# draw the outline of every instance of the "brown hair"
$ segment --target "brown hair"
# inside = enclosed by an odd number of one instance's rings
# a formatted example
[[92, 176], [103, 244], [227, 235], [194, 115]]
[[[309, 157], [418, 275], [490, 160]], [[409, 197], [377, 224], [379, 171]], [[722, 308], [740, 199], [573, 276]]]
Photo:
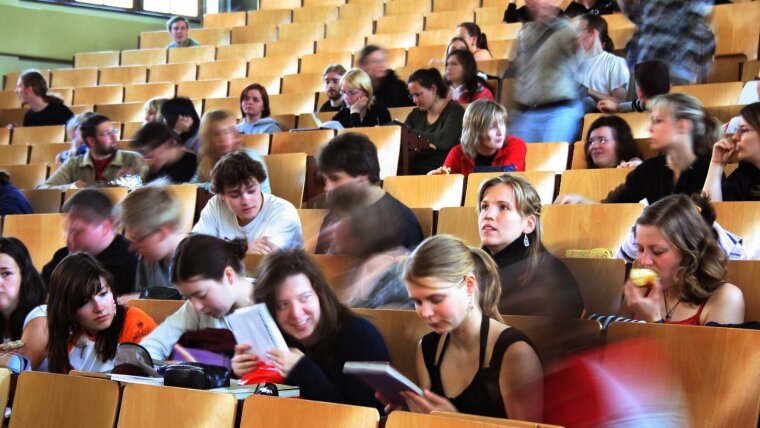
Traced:
[[247, 93], [251, 90], [255, 90], [259, 91], [264, 107], [261, 116], [262, 118], [269, 117], [271, 113], [268, 93], [265, 87], [258, 83], [252, 83], [247, 86], [241, 91], [239, 100], [240, 110], [244, 119], [246, 115], [242, 108], [242, 103]]
[[226, 241], [213, 236], [201, 234], [194, 234], [187, 237], [180, 242], [173, 256], [171, 266], [171, 283], [175, 283], [199, 279], [206, 279], [221, 281], [226, 267], [232, 267], [235, 272], [241, 276], [245, 275], [245, 269], [242, 261], [247, 251], [247, 242], [243, 239], [238, 239]]
[[233, 187], [250, 183], [252, 179], [256, 179], [260, 185], [267, 179], [266, 171], [261, 163], [252, 159], [247, 153], [240, 151], [236, 151], [228, 154], [222, 157], [216, 164], [211, 172], [211, 186], [214, 193], [223, 195], [225, 187]]
[[[745, 121], [757, 132], [760, 133], [760, 102], [756, 102], [745, 106], [740, 110], [740, 114]], [[755, 183], [750, 190], [751, 194], [756, 198], [760, 197], [760, 183]]]
[[47, 103], [63, 103], [63, 99], [53, 93], [50, 93], [47, 82], [43, 75], [39, 71], [32, 69], [23, 71], [19, 77], [19, 78], [23, 87], [31, 87], [35, 95], [43, 99]]

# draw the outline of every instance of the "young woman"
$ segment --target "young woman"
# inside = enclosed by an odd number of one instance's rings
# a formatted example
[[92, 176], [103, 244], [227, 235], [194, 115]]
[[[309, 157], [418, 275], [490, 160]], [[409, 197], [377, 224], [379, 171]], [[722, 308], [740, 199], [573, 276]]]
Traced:
[[252, 305], [251, 294], [254, 286], [246, 277], [243, 262], [247, 247], [244, 240], [227, 241], [207, 235], [198, 234], [189, 236], [180, 242], [171, 262], [171, 282], [188, 300], [178, 311], [168, 317], [150, 334], [140, 344], [149, 351], [153, 359], [161, 361], [169, 358], [176, 343], [185, 332], [211, 328], [229, 328], [224, 317], [236, 309]]
[[406, 262], [405, 275], [408, 292], [414, 302], [417, 313], [434, 331], [423, 337], [417, 350], [416, 363], [419, 384], [424, 390], [423, 397], [406, 391], [402, 393], [409, 411], [425, 413], [438, 410], [504, 418], [537, 421], [542, 420], [543, 393], [541, 364], [530, 341], [521, 331], [503, 324], [497, 308], [500, 292], [497, 266], [483, 250], [469, 247], [459, 239], [446, 235], [437, 235], [424, 240]]
[[[30, 361], [32, 370], [36, 370], [40, 368], [45, 358], [48, 341], [48, 330], [44, 304], [47, 296], [47, 289], [39, 274], [32, 264], [31, 257], [27, 249], [21, 241], [15, 238], [0, 238], [0, 283], [2, 287], [0, 291], [0, 326], [4, 342], [23, 340], [24, 346], [17, 351]], [[12, 355], [4, 355], [0, 359], [0, 363], [4, 368]]]
[[597, 103], [602, 100], [610, 100], [616, 103], [624, 101], [627, 95], [627, 88], [630, 78], [630, 74], [625, 59], [613, 54], [614, 45], [608, 34], [608, 29], [606, 21], [598, 15], [583, 15], [578, 22], [578, 40], [581, 56], [577, 77], [578, 82], [587, 90], [587, 95], [584, 105], [586, 112], [597, 112]]
[[499, 311], [503, 314], [544, 316], [555, 318], [579, 318], [583, 313], [584, 305], [579, 286], [565, 265], [545, 249], [541, 241], [541, 201], [534, 187], [523, 176], [505, 175], [488, 179], [481, 184], [478, 196], [478, 223], [480, 236], [483, 246], [493, 258], [499, 267], [502, 288]]
[[473, 54], [476, 60], [487, 60], [492, 59], [492, 56], [488, 49], [488, 46], [486, 34], [481, 32], [480, 28], [477, 24], [470, 22], [466, 22], [458, 25], [456, 29], [458, 35], [465, 39], [467, 43], [469, 51]]
[[[675, 193], [686, 194], [699, 193], [705, 181], [710, 163], [710, 155], [712, 144], [720, 139], [720, 123], [712, 118], [697, 99], [685, 94], [674, 93], [657, 96], [651, 102], [650, 148], [664, 154], [646, 160], [627, 175], [625, 182], [609, 193], [601, 202], [622, 203], [635, 203], [645, 199], [651, 204], [664, 197]], [[589, 199], [577, 194], [560, 194], [554, 203], [592, 203]]]
[[[452, 52], [456, 50], [469, 50], [469, 46], [466, 40], [461, 36], [454, 36], [450, 41], [447, 46], [446, 53], [447, 56]], [[444, 61], [445, 63], [445, 58]]]
[[468, 50], [454, 50], [447, 55], [445, 65], [445, 77], [452, 94], [452, 98], [461, 104], [468, 104], [480, 99], [494, 100], [494, 96], [484, 80], [478, 75], [477, 69], [477, 65], [473, 56]]
[[164, 121], [177, 136], [177, 141], [194, 153], [198, 153], [200, 149], [200, 143], [198, 135], [200, 120], [194, 104], [190, 99], [182, 97], [178, 97], [166, 101], [160, 108], [160, 113]]
[[16, 93], [19, 99], [23, 104], [27, 104], [31, 109], [24, 114], [23, 127], [61, 125], [65, 125], [74, 115], [69, 108], [64, 105], [61, 98], [49, 92], [47, 82], [40, 72], [36, 70], [26, 70], [20, 74], [17, 84]]
[[254, 134], [282, 132], [282, 128], [277, 121], [270, 117], [271, 113], [269, 103], [269, 97], [266, 88], [257, 83], [253, 83], [244, 88], [241, 92], [240, 99], [241, 113], [243, 114], [244, 120], [237, 125], [237, 130], [243, 134]]
[[343, 97], [345, 106], [339, 111], [335, 115], [332, 120], [340, 122], [344, 128], [377, 126], [386, 124], [391, 121], [391, 116], [387, 108], [379, 104], [374, 97], [372, 82], [368, 74], [359, 68], [355, 68], [346, 72], [340, 79], [340, 90]]
[[617, 167], [632, 168], [641, 164], [643, 156], [635, 143], [630, 127], [625, 120], [617, 116], [612, 115], [600, 117], [592, 123], [589, 129], [584, 147], [587, 168], [591, 169], [598, 168], [613, 168]]
[[144, 105], [145, 119], [144, 118], [145, 123], [156, 121], [163, 121], [161, 115], [161, 108], [167, 100], [166, 98], [154, 97], [147, 101], [146, 101]]
[[716, 243], [710, 229], [700, 215], [696, 206], [688, 196], [678, 194], [664, 198], [646, 208], [636, 225], [636, 244], [638, 251], [637, 260], [641, 267], [653, 270], [658, 276], [651, 288], [635, 286], [629, 279], [624, 288], [625, 303], [638, 319], [653, 322], [690, 325], [703, 325], [710, 321], [722, 324], [734, 324], [744, 322], [745, 305], [742, 293], [736, 286], [725, 281], [726, 269], [726, 257]]
[[[192, 182], [205, 183], [210, 182], [212, 169], [221, 158], [226, 154], [241, 150], [245, 152], [248, 156], [262, 164], [266, 172], [266, 165], [263, 159], [256, 151], [241, 147], [241, 138], [236, 126], [236, 120], [230, 113], [224, 110], [213, 110], [204, 114], [201, 124], [199, 134], [201, 143], [198, 158], [198, 170]], [[260, 183], [263, 193], [271, 193], [269, 180]]]
[[462, 132], [462, 122], [464, 110], [460, 104], [449, 98], [448, 87], [436, 68], [416, 70], [408, 79], [409, 94], [416, 106], [407, 117], [405, 123], [406, 127], [421, 137], [429, 141], [428, 148], [420, 150], [411, 161], [410, 170], [412, 174], [422, 175], [442, 165], [450, 149], [456, 145]]
[[157, 326], [152, 318], [137, 308], [124, 307], [117, 302], [111, 289], [114, 279], [93, 256], [80, 252], [68, 256], [57, 266], [51, 277], [50, 282], [47, 312], [49, 336], [48, 351], [49, 372], [66, 374], [71, 370], [104, 372], [112, 369], [118, 344], [126, 342], [138, 343]]
[[442, 167], [430, 172], [429, 175], [450, 173], [468, 175], [473, 172], [484, 172], [503, 171], [511, 167], [515, 171], [524, 171], [527, 148], [525, 143], [519, 138], [508, 136], [506, 132], [507, 110], [501, 105], [489, 100], [478, 100], [468, 106], [464, 116], [461, 144], [451, 149]]
[[[290, 347], [288, 351], [270, 350], [267, 355], [284, 378], [284, 384], [300, 386], [300, 398], [380, 408], [380, 404], [374, 397], [373, 391], [357, 378], [342, 373], [344, 363], [348, 361], [389, 361], [388, 351], [381, 335], [371, 323], [357, 316], [338, 301], [330, 286], [318, 268], [302, 250], [289, 250], [268, 255], [257, 268], [253, 301], [265, 303]], [[238, 344], [232, 363], [234, 373], [241, 377], [255, 368], [260, 358], [250, 352], [250, 345]]]
[[[744, 106], [740, 112], [741, 117], [739, 126], [731, 139], [722, 139], [714, 145], [708, 173], [703, 189], [716, 201], [760, 201], [760, 102]], [[734, 155], [739, 159], [739, 167], [725, 180], [721, 180], [725, 166]]]

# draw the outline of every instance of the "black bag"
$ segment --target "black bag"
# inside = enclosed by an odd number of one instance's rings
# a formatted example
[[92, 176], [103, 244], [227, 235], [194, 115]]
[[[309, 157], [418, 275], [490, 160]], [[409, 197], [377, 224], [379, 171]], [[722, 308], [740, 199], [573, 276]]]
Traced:
[[162, 367], [159, 371], [159, 373], [163, 372], [164, 378], [164, 385], [169, 386], [181, 387], [195, 389], [210, 389], [230, 386], [230, 370], [224, 367], [198, 363], [184, 362], [186, 363], [174, 364]]

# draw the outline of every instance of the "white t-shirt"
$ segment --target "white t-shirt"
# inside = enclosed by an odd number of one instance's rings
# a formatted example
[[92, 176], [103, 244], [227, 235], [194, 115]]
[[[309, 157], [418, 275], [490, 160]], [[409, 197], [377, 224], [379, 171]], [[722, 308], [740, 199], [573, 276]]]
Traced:
[[245, 226], [240, 226], [236, 217], [219, 195], [212, 197], [202, 211], [199, 220], [193, 228], [192, 232], [215, 236], [227, 240], [243, 238], [249, 243], [265, 236], [280, 249], [286, 249], [296, 247], [303, 247], [303, 238], [301, 226], [297, 211], [291, 203], [274, 195], [263, 193], [263, 206], [255, 218]]
[[605, 52], [603, 52], [593, 57], [586, 58], [581, 61], [578, 71], [578, 81], [587, 88], [606, 95], [610, 95], [614, 89], [622, 87], [627, 90], [630, 77], [630, 73], [624, 58]]

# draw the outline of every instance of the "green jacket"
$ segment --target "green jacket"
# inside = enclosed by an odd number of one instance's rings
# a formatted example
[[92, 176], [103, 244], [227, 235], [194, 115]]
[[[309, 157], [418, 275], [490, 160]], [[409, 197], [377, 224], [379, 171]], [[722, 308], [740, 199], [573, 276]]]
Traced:
[[[54, 188], [65, 190], [71, 187], [76, 181], [81, 180], [85, 182], [89, 185], [95, 183], [95, 171], [94, 166], [88, 153], [71, 157], [43, 184], [37, 187], [41, 189]], [[127, 175], [140, 175], [144, 180], [148, 172], [148, 168], [141, 155], [135, 152], [123, 150], [117, 150], [113, 159], [106, 167], [103, 174], [108, 180], [113, 179], [122, 168], [127, 168], [132, 170]]]

